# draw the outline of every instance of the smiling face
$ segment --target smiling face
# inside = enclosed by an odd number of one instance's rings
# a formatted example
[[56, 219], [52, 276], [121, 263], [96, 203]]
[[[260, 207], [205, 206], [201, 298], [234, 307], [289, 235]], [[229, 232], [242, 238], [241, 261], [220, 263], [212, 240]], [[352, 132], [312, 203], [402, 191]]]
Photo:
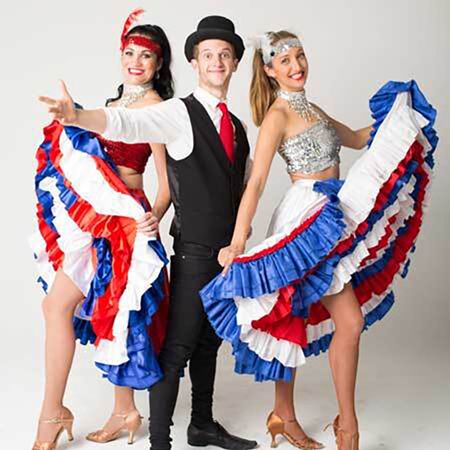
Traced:
[[207, 89], [219, 89], [228, 87], [232, 75], [236, 70], [238, 65], [238, 61], [235, 55], [234, 49], [232, 45], [225, 41], [217, 39], [208, 39], [199, 43], [195, 52], [195, 57], [191, 62], [192, 66], [197, 72], [199, 79], [199, 85]]
[[306, 56], [302, 47], [293, 47], [284, 52], [277, 55], [273, 58], [271, 64], [264, 67], [266, 74], [276, 80], [282, 90], [291, 91], [298, 91], [303, 90], [307, 79], [308, 71], [308, 62]]
[[146, 48], [135, 44], [129, 44], [123, 49], [121, 57], [121, 61], [123, 80], [124, 84], [140, 85], [148, 82], [153, 79], [156, 71], [160, 69], [162, 61], [158, 61], [157, 55]]

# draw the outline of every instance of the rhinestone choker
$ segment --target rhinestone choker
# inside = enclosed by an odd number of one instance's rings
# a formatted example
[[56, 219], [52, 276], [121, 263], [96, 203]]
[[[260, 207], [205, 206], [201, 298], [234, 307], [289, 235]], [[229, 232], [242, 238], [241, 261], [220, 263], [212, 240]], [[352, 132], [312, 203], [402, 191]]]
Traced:
[[290, 108], [301, 116], [306, 122], [310, 122], [313, 118], [318, 116], [317, 112], [314, 109], [307, 99], [306, 95], [304, 90], [300, 91], [289, 91], [279, 90], [276, 95], [284, 99], [288, 102]]
[[118, 106], [126, 107], [144, 97], [147, 92], [153, 89], [153, 82], [151, 81], [141, 85], [134, 85], [124, 84], [123, 92], [121, 97], [118, 101]]

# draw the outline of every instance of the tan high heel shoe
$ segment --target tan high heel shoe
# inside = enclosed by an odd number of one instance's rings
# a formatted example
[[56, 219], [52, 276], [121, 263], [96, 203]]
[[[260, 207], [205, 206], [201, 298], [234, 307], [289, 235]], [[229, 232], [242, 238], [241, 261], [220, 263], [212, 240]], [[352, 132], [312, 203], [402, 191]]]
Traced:
[[337, 415], [332, 423], [327, 424], [324, 429], [323, 431], [325, 432], [330, 426], [332, 426], [333, 432], [335, 437], [337, 437], [337, 433], [339, 428], [338, 422], [339, 424], [339, 415]]
[[330, 426], [332, 425], [334, 434], [335, 435], [337, 448], [339, 450], [344, 450], [344, 448], [348, 448], [351, 450], [359, 450], [359, 433], [357, 432], [352, 433], [344, 430], [340, 428], [339, 423], [339, 415], [337, 415], [332, 424], [327, 425], [324, 431]]
[[314, 450], [323, 449], [324, 445], [307, 436], [302, 439], [296, 439], [289, 434], [285, 430], [285, 423], [291, 423], [296, 422], [296, 419], [289, 420], [285, 421], [277, 415], [272, 411], [269, 415], [267, 421], [267, 433], [270, 433], [272, 438], [271, 447], [273, 448], [277, 447], [276, 438], [278, 434], [282, 435], [290, 443], [295, 447], [304, 450]]
[[74, 440], [72, 430], [73, 426], [74, 416], [68, 408], [64, 407], [59, 417], [55, 417], [50, 419], [42, 419], [38, 422], [42, 423], [55, 424], [59, 424], [60, 426], [54, 439], [52, 442], [43, 442], [36, 440], [33, 446], [32, 450], [56, 450], [58, 440], [64, 430], [65, 430], [68, 436], [68, 440], [70, 441]]
[[114, 417], [119, 417], [123, 419], [123, 424], [116, 430], [112, 432], [109, 432], [103, 429], [90, 433], [86, 437], [86, 439], [94, 442], [101, 443], [105, 443], [113, 441], [117, 439], [121, 435], [122, 431], [128, 431], [128, 444], [133, 444], [134, 440], [134, 436], [136, 432], [142, 424], [142, 417], [136, 409], [130, 412], [125, 414], [113, 414]]

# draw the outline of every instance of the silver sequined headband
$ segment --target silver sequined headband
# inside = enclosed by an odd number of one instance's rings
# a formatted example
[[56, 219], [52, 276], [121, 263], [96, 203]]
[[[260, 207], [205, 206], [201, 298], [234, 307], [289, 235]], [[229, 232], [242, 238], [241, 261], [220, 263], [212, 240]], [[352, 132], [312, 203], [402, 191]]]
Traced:
[[271, 42], [272, 39], [270, 33], [263, 33], [265, 34], [248, 39], [248, 44], [256, 49], [261, 50], [264, 64], [269, 64], [275, 56], [284, 52], [292, 48], [299, 48], [303, 47], [303, 45], [299, 38], [288, 38], [280, 40], [276, 44], [272, 45]]

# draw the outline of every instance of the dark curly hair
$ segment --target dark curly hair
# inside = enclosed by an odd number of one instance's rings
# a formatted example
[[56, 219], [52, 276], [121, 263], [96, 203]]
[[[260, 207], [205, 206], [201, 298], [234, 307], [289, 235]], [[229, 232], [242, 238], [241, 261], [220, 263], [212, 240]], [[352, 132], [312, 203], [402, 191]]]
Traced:
[[[128, 32], [126, 38], [134, 34], [141, 35], [147, 37], [160, 45], [162, 52], [162, 65], [159, 71], [159, 77], [154, 77], [153, 82], [154, 89], [163, 100], [171, 99], [174, 95], [174, 83], [170, 67], [172, 57], [170, 44], [166, 35], [162, 28], [156, 25], [150, 25], [139, 25], [134, 27]], [[117, 97], [106, 100], [106, 105], [121, 98], [123, 91], [123, 83], [118, 88]]]

